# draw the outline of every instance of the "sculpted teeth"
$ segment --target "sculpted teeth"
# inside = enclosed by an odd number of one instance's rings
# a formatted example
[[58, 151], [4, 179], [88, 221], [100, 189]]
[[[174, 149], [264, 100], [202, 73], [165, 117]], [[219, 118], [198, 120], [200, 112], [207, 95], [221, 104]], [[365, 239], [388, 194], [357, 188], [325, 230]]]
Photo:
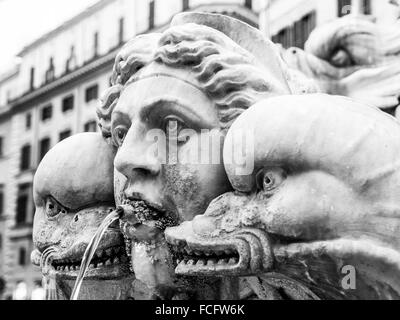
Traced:
[[213, 251], [212, 249], [208, 250], [201, 251], [189, 248], [186, 244], [173, 247], [177, 257], [176, 262], [178, 266], [192, 267], [196, 267], [201, 268], [206, 266], [211, 267], [220, 266], [218, 267], [231, 266], [236, 265], [239, 260], [238, 253], [231, 249], [217, 250]]
[[199, 261], [195, 264], [199, 267], [201, 267], [205, 266], [205, 264], [203, 260], [197, 260]]
[[190, 267], [194, 266], [201, 267], [207, 266], [211, 267], [218, 266], [235, 265], [239, 262], [237, 258], [230, 258], [229, 260], [227, 259], [220, 259], [218, 260], [214, 259], [210, 259], [205, 261], [201, 259], [197, 260], [197, 261], [193, 259], [176, 259], [177, 266], [178, 265], [184, 265]]
[[[125, 249], [122, 247], [112, 247], [100, 252], [96, 252], [93, 258], [92, 262], [89, 266], [89, 270], [90, 269], [98, 268], [104, 266], [110, 266], [114, 264], [124, 263], [128, 262], [128, 258], [125, 254]], [[74, 261], [70, 259], [62, 259], [57, 261], [53, 261], [53, 265], [56, 271], [67, 272], [76, 271], [80, 269], [81, 261]]]
[[213, 266], [215, 263], [215, 261], [211, 259], [212, 260], [208, 260], [207, 262], [207, 266]]

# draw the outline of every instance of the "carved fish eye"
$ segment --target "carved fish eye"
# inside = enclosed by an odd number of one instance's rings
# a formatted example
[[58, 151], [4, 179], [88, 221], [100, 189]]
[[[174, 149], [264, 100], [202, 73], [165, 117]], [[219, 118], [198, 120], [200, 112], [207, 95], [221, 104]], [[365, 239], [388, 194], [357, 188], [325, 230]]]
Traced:
[[67, 212], [67, 209], [60, 205], [55, 199], [50, 196], [48, 198], [47, 196], [45, 209], [46, 211], [46, 215], [50, 218], [54, 217], [61, 213], [64, 214], [68, 213]]
[[257, 173], [256, 178], [257, 190], [262, 191], [267, 194], [272, 192], [273, 191], [282, 184], [282, 183], [286, 178], [286, 172], [281, 168], [263, 168]]
[[120, 125], [114, 129], [113, 136], [114, 140], [118, 146], [121, 146], [123, 143], [125, 138], [128, 131], [128, 128], [124, 126]]

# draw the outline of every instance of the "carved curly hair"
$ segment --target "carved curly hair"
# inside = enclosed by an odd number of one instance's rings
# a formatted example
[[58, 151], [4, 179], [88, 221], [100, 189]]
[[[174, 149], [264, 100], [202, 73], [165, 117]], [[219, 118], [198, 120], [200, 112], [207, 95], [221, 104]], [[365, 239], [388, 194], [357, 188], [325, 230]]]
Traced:
[[288, 93], [282, 84], [271, 75], [267, 74], [262, 66], [253, 55], [222, 33], [212, 28], [203, 25], [193, 24], [185, 24], [167, 29], [163, 34], [156, 33], [137, 36], [123, 47], [116, 57], [111, 82], [112, 86], [106, 91], [97, 110], [101, 130], [103, 135], [106, 139], [111, 137], [111, 115], [121, 93], [127, 84], [138, 76], [141, 70], [151, 63], [158, 63], [175, 68], [188, 68], [202, 86], [205, 92], [214, 102], [218, 112], [221, 128], [229, 128], [233, 121], [246, 109], [258, 101], [269, 96]]

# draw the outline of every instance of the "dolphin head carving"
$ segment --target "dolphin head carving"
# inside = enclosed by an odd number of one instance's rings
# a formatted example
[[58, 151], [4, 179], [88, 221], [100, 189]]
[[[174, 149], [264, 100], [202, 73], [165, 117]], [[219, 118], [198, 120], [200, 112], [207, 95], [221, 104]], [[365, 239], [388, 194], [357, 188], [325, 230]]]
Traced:
[[[394, 118], [376, 109], [343, 97], [315, 94], [299, 96], [281, 96], [261, 101], [246, 111], [234, 122], [227, 135], [224, 146], [224, 161], [227, 174], [235, 191], [225, 194], [214, 200], [204, 214], [177, 227], [168, 229], [166, 233], [168, 241], [174, 245], [181, 260], [176, 269], [177, 273], [185, 274], [232, 275], [244, 276], [277, 273], [287, 276], [310, 289], [320, 297], [331, 298], [377, 298], [398, 297], [400, 285], [398, 280], [400, 261], [400, 218], [400, 125]], [[251, 129], [254, 134], [254, 168], [250, 174], [241, 174], [243, 163], [235, 164], [234, 154], [241, 148], [235, 140], [235, 133]], [[345, 291], [342, 287], [342, 268], [346, 265], [353, 265], [357, 271], [358, 290]], [[382, 267], [389, 272], [381, 273]]]

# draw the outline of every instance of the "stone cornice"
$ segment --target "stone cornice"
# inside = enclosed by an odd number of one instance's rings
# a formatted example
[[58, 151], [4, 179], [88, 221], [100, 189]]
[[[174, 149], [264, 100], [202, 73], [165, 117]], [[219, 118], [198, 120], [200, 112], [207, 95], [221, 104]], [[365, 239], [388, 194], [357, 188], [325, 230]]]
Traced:
[[68, 20], [56, 28], [45, 34], [38, 39], [33, 42], [22, 49], [17, 55], [18, 56], [22, 57], [28, 52], [35, 48], [41, 44], [47, 41], [61, 32], [73, 26], [81, 21], [85, 18], [89, 16], [116, 0], [103, 0], [98, 2], [97, 2], [83, 11], [77, 15]]
[[[99, 70], [109, 67], [111, 72], [115, 57], [120, 47], [118, 47], [113, 49], [108, 53], [92, 61], [87, 63], [75, 70], [67, 74], [65, 74], [51, 82], [40, 87], [32, 91], [30, 91], [9, 102], [9, 103], [6, 107], [0, 108], [0, 120], [8, 117], [17, 112], [23, 107], [34, 103], [37, 101], [41, 101], [47, 96], [66, 86], [78, 81], [82, 81], [86, 76], [90, 75]], [[217, 4], [200, 5], [189, 10], [192, 11], [219, 13], [235, 17], [254, 26], [258, 26], [258, 17], [256, 13], [247, 8], [237, 4]], [[161, 32], [167, 28], [170, 23], [145, 31], [144, 33], [153, 32]]]
[[14, 112], [21, 107], [40, 99], [69, 84], [80, 80], [88, 74], [92, 74], [98, 70], [108, 67], [111, 69], [114, 62], [114, 60], [119, 48], [113, 50], [107, 54], [93, 61], [88, 63], [77, 69], [69, 73], [64, 75], [53, 81], [33, 91], [28, 92], [10, 102], [9, 112]]

